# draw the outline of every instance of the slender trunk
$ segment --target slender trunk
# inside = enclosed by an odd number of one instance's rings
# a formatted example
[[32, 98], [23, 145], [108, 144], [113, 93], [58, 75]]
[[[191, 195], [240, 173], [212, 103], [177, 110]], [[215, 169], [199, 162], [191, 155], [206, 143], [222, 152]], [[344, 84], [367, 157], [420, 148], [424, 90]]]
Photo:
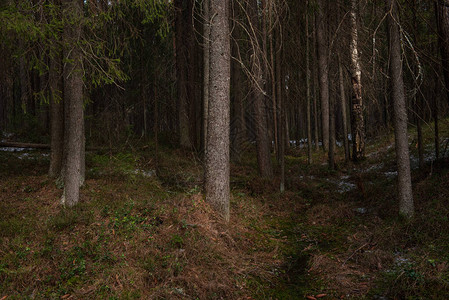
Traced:
[[350, 159], [350, 153], [348, 137], [348, 132], [347, 127], [348, 129], [347, 121], [346, 100], [345, 96], [344, 81], [343, 73], [341, 64], [340, 57], [338, 57], [339, 78], [340, 96], [341, 103], [342, 117], [343, 137], [343, 141], [345, 153], [345, 162], [348, 162]]
[[418, 115], [417, 114], [416, 121], [417, 128], [418, 142], [418, 150], [419, 164], [419, 168], [422, 169], [423, 169], [424, 165], [424, 155], [423, 138], [422, 131], [421, 118], [420, 113], [419, 115], [421, 105], [418, 104], [416, 107]]
[[65, 63], [64, 68], [64, 100], [68, 105], [68, 117], [65, 124], [67, 127], [67, 142], [64, 178], [64, 192], [61, 201], [62, 205], [70, 207], [78, 203], [80, 190], [82, 167], [82, 148], [84, 139], [83, 132], [83, 100], [82, 95], [83, 91], [82, 66], [82, 54], [77, 44], [81, 35], [81, 27], [79, 19], [82, 17], [82, 2], [78, 1], [63, 0], [63, 6], [66, 14], [70, 19], [72, 24], [78, 24], [76, 25], [66, 24], [64, 28], [64, 41], [67, 46], [64, 50]]
[[274, 143], [274, 151], [279, 159], [278, 150], [279, 146], [279, 142], [278, 115], [279, 115], [278, 108], [278, 100], [276, 94], [276, 77], [275, 70], [276, 70], [274, 58], [274, 53], [277, 51], [274, 49], [273, 40], [272, 7], [272, 3], [271, 0], [268, 0], [269, 6], [268, 12], [269, 24], [269, 28], [270, 32], [268, 37], [270, 46], [270, 69], [271, 85], [272, 99], [273, 121]]
[[[233, 94], [232, 100], [233, 102], [233, 118], [231, 121], [232, 129], [234, 134], [232, 140], [231, 157], [236, 160], [240, 162], [241, 151], [242, 153], [243, 146], [246, 140], [246, 132], [244, 98], [244, 81], [240, 64], [236, 61], [232, 59], [231, 66], [231, 83]], [[233, 56], [236, 57], [238, 56], [237, 52], [238, 44], [234, 43], [231, 50], [233, 52]], [[233, 33], [237, 36], [237, 40], [240, 34], [236, 25]]]
[[185, 20], [185, 14], [184, 0], [174, 0], [175, 14], [175, 42], [176, 64], [177, 74], [178, 106], [178, 116], [179, 138], [179, 143], [182, 148], [189, 149], [193, 146], [190, 139], [188, 110], [188, 97], [189, 93], [188, 90], [187, 65], [188, 61], [187, 56], [186, 36], [189, 29]]
[[283, 193], [285, 190], [285, 144], [286, 128], [285, 123], [286, 125], [285, 118], [284, 101], [282, 101], [282, 98], [278, 98], [280, 107], [280, 133], [279, 135], [280, 139], [279, 148], [279, 161], [281, 174], [280, 183], [280, 193]]
[[395, 143], [398, 175], [399, 214], [409, 218], [413, 217], [414, 212], [414, 208], [411, 179], [407, 127], [407, 115], [401, 56], [401, 49], [399, 28], [397, 24], [398, 21], [397, 4], [395, 0], [386, 0], [388, 14], [387, 16], [389, 36], [389, 47], [391, 63], [390, 64], [390, 70], [392, 95], [394, 110]]
[[439, 139], [439, 128], [438, 124], [439, 120], [438, 111], [438, 99], [436, 95], [434, 98], [433, 105], [433, 107], [432, 112], [433, 110], [434, 129], [434, 139], [435, 153], [435, 157], [437, 161], [439, 158], [440, 146]]
[[50, 103], [51, 141], [51, 151], [49, 172], [49, 176], [53, 178], [60, 176], [63, 160], [64, 138], [64, 108], [62, 94], [61, 61], [60, 55], [56, 55], [50, 58], [49, 83], [50, 89]]
[[351, 120], [352, 128], [353, 156], [353, 160], [357, 161], [364, 158], [365, 152], [365, 134], [363, 110], [361, 74], [360, 59], [358, 53], [358, 46], [357, 13], [356, 15], [357, 4], [357, 0], [352, 0], [351, 3], [352, 4], [350, 16], [351, 22], [351, 42], [350, 46], [351, 52], [351, 71], [352, 93], [352, 116]]
[[[20, 90], [20, 95], [22, 112], [25, 114], [28, 112], [29, 100], [31, 91], [29, 74], [27, 69], [25, 57], [21, 56], [19, 59], [19, 68]], [[24, 45], [24, 43], [20, 41], [19, 46], [20, 44]], [[21, 49], [24, 49], [24, 46], [21, 46]]]
[[210, 50], [210, 84], [207, 145], [205, 179], [206, 200], [221, 214], [226, 221], [229, 221], [230, 215], [229, 209], [230, 195], [230, 176], [229, 148], [230, 102], [230, 61], [229, 0], [211, 0], [211, 13], [214, 17], [211, 21], [211, 31], [210, 35], [211, 39]]
[[336, 143], [335, 132], [335, 102], [334, 95], [332, 95], [329, 99], [329, 149], [328, 153], [329, 165], [329, 169], [333, 170], [334, 168], [335, 170], [335, 147]]
[[154, 157], [155, 164], [155, 168], [156, 174], [158, 173], [159, 159], [158, 160], [159, 154], [159, 142], [158, 138], [159, 128], [159, 113], [158, 100], [157, 85], [155, 81], [154, 84], [153, 88], [154, 96], [154, 125], [153, 132], [154, 130], [155, 150], [155, 159]]
[[[415, 117], [417, 129], [418, 148], [419, 168], [423, 170], [424, 164], [424, 149], [422, 133], [421, 119], [422, 117], [422, 100], [421, 96], [417, 96], [418, 91], [414, 94], [413, 100], [415, 111], [416, 109]], [[415, 43], [418, 44], [418, 23], [416, 14], [417, 4], [415, 0], [413, 2], [413, 22], [414, 24], [413, 31]], [[417, 90], [419, 90], [421, 90], [415, 79], [415, 86]], [[418, 70], [418, 68], [414, 67], [415, 74]]]
[[445, 86], [447, 101], [449, 101], [449, 6], [446, 1], [435, 1], [435, 9], [437, 22], [438, 34], [441, 57], [442, 64], [445, 81]]
[[[318, 151], [319, 149], [319, 124], [318, 119], [319, 121], [318, 102], [318, 86], [317, 59], [317, 54], [316, 56], [317, 51], [316, 46], [317, 46], [316, 37], [316, 31], [315, 29], [315, 34], [312, 35], [312, 44], [314, 48], [312, 49], [314, 49], [311, 53], [312, 60], [313, 78], [313, 105], [314, 127], [314, 136], [315, 150]], [[316, 25], [316, 14], [314, 14], [315, 22]]]
[[203, 15], [204, 19], [203, 28], [203, 36], [204, 34], [203, 43], [204, 50], [203, 59], [203, 144], [203, 148], [204, 153], [206, 152], [207, 124], [208, 115], [207, 117], [208, 110], [208, 106], [209, 100], [208, 101], [209, 93], [209, 72], [210, 64], [209, 66], [210, 58], [210, 11], [209, 0], [204, 0], [203, 5]]
[[279, 120], [278, 125], [278, 141], [277, 145], [278, 161], [280, 164], [281, 154], [281, 144], [285, 142], [285, 135], [282, 137], [281, 133], [285, 127], [285, 119], [284, 121], [285, 116], [280, 116], [283, 114], [282, 109], [282, 103], [284, 99], [282, 99], [283, 95], [282, 91], [281, 66], [281, 39], [280, 26], [278, 25], [276, 33], [275, 42], [275, 61], [273, 67], [275, 71], [275, 76], [274, 80], [275, 84], [276, 104], [276, 112], [278, 120]]
[[308, 156], [308, 164], [311, 164], [312, 160], [312, 138], [311, 117], [311, 113], [310, 82], [310, 77], [309, 54], [309, 18], [308, 13], [309, 1], [307, 0], [305, 17], [306, 47], [306, 108], [307, 130], [307, 134]]
[[326, 152], [329, 148], [329, 68], [328, 51], [327, 38], [325, 26], [326, 21], [325, 14], [325, 4], [323, 0], [318, 0], [317, 3], [319, 7], [316, 14], [316, 34], [317, 48], [318, 62], [319, 84], [321, 107], [321, 113], [322, 135], [323, 147]]
[[250, 11], [250, 23], [255, 30], [251, 34], [251, 68], [252, 78], [251, 83], [253, 96], [255, 131], [257, 151], [257, 156], [259, 171], [262, 177], [271, 178], [273, 174], [271, 161], [267, 127], [266, 110], [264, 101], [263, 84], [264, 80], [263, 75], [262, 54], [259, 45], [259, 31], [260, 25], [257, 12], [257, 0], [251, 0], [249, 9]]

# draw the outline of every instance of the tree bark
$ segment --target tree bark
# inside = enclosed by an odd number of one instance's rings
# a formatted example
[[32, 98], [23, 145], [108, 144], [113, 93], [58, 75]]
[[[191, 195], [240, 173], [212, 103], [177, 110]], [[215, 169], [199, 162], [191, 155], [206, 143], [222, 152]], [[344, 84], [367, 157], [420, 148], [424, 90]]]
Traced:
[[[232, 141], [231, 154], [232, 160], [240, 161], [241, 155], [246, 139], [245, 104], [244, 106], [245, 90], [245, 84], [240, 63], [236, 60], [232, 60], [231, 65], [231, 83], [233, 111], [233, 118], [231, 121], [231, 130], [233, 130], [234, 135]], [[233, 57], [238, 57], [238, 48], [239, 46], [237, 40], [241, 39], [241, 33], [237, 24], [234, 27], [235, 41], [232, 45], [231, 49]]]
[[347, 104], [346, 103], [344, 84], [344, 80], [340, 57], [338, 57], [339, 79], [340, 97], [341, 103], [342, 117], [343, 137], [343, 141], [345, 153], [345, 162], [348, 162], [350, 158], [350, 153], [348, 137], [347, 113], [346, 108]]
[[333, 95], [329, 100], [329, 148], [328, 153], [329, 165], [329, 169], [334, 170], [335, 168], [335, 152], [336, 140], [335, 133], [336, 135], [335, 128], [335, 101], [334, 96], [336, 95]]
[[192, 141], [190, 140], [189, 119], [188, 98], [189, 94], [188, 77], [187, 78], [188, 67], [187, 48], [186, 41], [190, 28], [188, 28], [188, 22], [185, 21], [186, 9], [187, 11], [185, 0], [174, 0], [175, 16], [175, 46], [177, 78], [178, 100], [178, 116], [179, 138], [179, 143], [182, 148], [189, 149], [192, 147]]
[[61, 76], [62, 70], [60, 53], [58, 54], [54, 54], [54, 57], [50, 57], [49, 81], [50, 93], [50, 109], [51, 151], [49, 172], [49, 176], [52, 178], [60, 177], [63, 160], [64, 138], [64, 107], [62, 95], [62, 89], [63, 89]]
[[257, 152], [257, 156], [259, 171], [262, 177], [268, 178], [272, 177], [273, 173], [271, 161], [267, 127], [266, 110], [264, 100], [264, 94], [262, 89], [264, 85], [263, 70], [262, 60], [263, 60], [261, 49], [259, 46], [259, 40], [260, 24], [258, 18], [257, 0], [250, 0], [249, 6], [250, 22], [251, 26], [253, 29], [251, 33], [251, 62], [250, 60], [252, 77], [251, 83], [253, 98], [255, 130]]
[[[308, 156], [308, 164], [310, 165], [312, 162], [312, 136], [311, 115], [311, 109], [310, 86], [310, 68], [309, 53], [310, 49], [309, 44], [309, 17], [308, 13], [309, 1], [307, 0], [305, 18], [305, 35], [306, 43], [306, 110], [307, 134]], [[296, 125], [299, 126], [299, 124]]]
[[351, 0], [351, 11], [350, 15], [351, 25], [351, 41], [350, 45], [351, 55], [351, 71], [352, 93], [352, 114], [351, 123], [352, 127], [353, 157], [353, 161], [358, 161], [364, 158], [365, 152], [365, 134], [363, 110], [361, 75], [360, 59], [358, 52], [358, 41], [357, 18], [357, 0]]
[[398, 22], [397, 4], [395, 0], [386, 0], [387, 15], [389, 39], [390, 65], [390, 73], [392, 93], [392, 97], [394, 108], [395, 143], [398, 172], [398, 185], [399, 207], [399, 213], [407, 218], [413, 217], [414, 211], [414, 206], [411, 180], [407, 126], [407, 115], [401, 56], [400, 36]]
[[229, 154], [230, 98], [230, 45], [229, 10], [229, 0], [211, 0], [211, 15], [215, 16], [211, 19], [211, 31], [210, 35], [211, 39], [210, 50], [210, 83], [209, 102], [206, 162], [205, 179], [206, 199], [223, 217], [227, 221], [229, 221], [230, 215], [229, 209], [230, 197], [230, 169]]
[[82, 17], [82, 1], [77, 1], [63, 0], [63, 7], [66, 15], [71, 22], [64, 25], [64, 41], [66, 45], [64, 51], [64, 55], [66, 62], [64, 66], [64, 101], [67, 102], [68, 112], [65, 126], [67, 126], [67, 142], [64, 178], [64, 190], [61, 202], [63, 206], [72, 207], [78, 203], [81, 182], [82, 168], [81, 164], [84, 160], [81, 156], [83, 153], [82, 149], [84, 142], [83, 130], [84, 126], [83, 111], [83, 86], [82, 53], [79, 47], [78, 43], [81, 37], [81, 26], [80, 20]]
[[209, 83], [210, 77], [209, 73], [210, 65], [209, 66], [210, 58], [210, 9], [209, 0], [204, 0], [203, 5], [203, 37], [203, 53], [204, 51], [203, 58], [203, 147], [204, 154], [206, 151], [207, 127], [208, 111]]
[[328, 50], [327, 37], [325, 27], [325, 4], [323, 0], [317, 0], [318, 8], [316, 14], [316, 30], [317, 50], [318, 62], [319, 84], [321, 108], [322, 139], [323, 143], [323, 147], [326, 152], [329, 148], [329, 69]]
[[445, 80], [445, 86], [447, 101], [449, 101], [449, 5], [448, 1], [442, 0], [436, 0], [435, 3], [435, 9], [437, 22], [438, 34], [439, 45], [440, 49], [443, 72]]

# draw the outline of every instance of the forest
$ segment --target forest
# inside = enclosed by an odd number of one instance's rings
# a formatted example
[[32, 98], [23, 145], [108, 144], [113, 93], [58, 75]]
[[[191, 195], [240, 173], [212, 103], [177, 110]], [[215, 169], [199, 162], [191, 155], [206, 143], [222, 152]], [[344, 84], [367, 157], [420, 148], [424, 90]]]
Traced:
[[0, 0], [0, 300], [16, 299], [449, 299], [449, 0], [89, 0]]

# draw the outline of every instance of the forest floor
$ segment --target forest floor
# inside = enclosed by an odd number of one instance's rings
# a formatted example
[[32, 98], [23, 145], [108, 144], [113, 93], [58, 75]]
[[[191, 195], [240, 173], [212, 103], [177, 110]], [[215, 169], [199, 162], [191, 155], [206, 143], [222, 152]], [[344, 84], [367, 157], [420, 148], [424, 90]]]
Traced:
[[[232, 193], [230, 224], [225, 224], [203, 200], [201, 164], [194, 155], [161, 145], [156, 165], [153, 143], [112, 153], [88, 153], [86, 181], [81, 194], [81, 202], [71, 210], [60, 207], [61, 185], [46, 176], [49, 163], [48, 152], [25, 149], [14, 152], [0, 149], [0, 275], [0, 299], [310, 299], [447, 299], [449, 293], [449, 154], [444, 149], [448, 139], [442, 139], [442, 152], [447, 158], [434, 162], [431, 126], [425, 128], [426, 163], [423, 169], [418, 169], [415, 132], [410, 132], [416, 217], [410, 221], [399, 219], [396, 197], [396, 173], [393, 135], [388, 135], [369, 141], [366, 160], [357, 164], [343, 164], [342, 149], [338, 149], [337, 170], [329, 171], [324, 153], [314, 153], [312, 166], [307, 165], [306, 149], [290, 148], [286, 160], [286, 192], [280, 194], [277, 176], [272, 180], [263, 180], [257, 174], [255, 155], [248, 151], [231, 169]], [[441, 122], [440, 137], [449, 137], [448, 120]]]

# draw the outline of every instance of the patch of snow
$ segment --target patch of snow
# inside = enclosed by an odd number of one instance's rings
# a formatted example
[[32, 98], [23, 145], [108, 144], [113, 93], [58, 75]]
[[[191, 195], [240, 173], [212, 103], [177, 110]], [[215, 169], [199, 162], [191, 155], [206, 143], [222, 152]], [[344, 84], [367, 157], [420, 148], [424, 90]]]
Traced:
[[391, 172], [384, 172], [384, 175], [389, 178], [390, 178], [394, 177], [398, 175], [398, 172], [397, 171], [393, 171]]
[[345, 180], [349, 179], [349, 176], [342, 176], [341, 179], [342, 180], [336, 181], [328, 179], [326, 180], [337, 185], [337, 192], [342, 194], [343, 193], [348, 192], [356, 188], [356, 185]]
[[364, 171], [361, 171], [365, 173], [379, 170], [384, 166], [382, 162], [381, 164], [373, 165], [368, 168], [363, 170]]
[[[13, 133], [3, 132], [2, 131], [2, 135], [7, 138], [9, 138], [13, 136], [14, 134]], [[1, 140], [4, 141], [6, 140]]]
[[361, 214], [365, 214], [367, 211], [367, 209], [363, 207], [359, 207], [361, 208], [355, 208], [354, 211]]
[[400, 252], [397, 252], [395, 253], [394, 264], [399, 267], [410, 264], [411, 263], [410, 259], [403, 257]]
[[156, 170], [151, 170], [147, 171], [140, 169], [136, 169], [130, 173], [138, 175], [140, 175], [144, 177], [150, 177], [154, 176], [156, 172], [154, 171]]
[[348, 192], [356, 188], [356, 185], [352, 183], [341, 181], [338, 184], [338, 190], [336, 190], [340, 193], [343, 193]]
[[28, 148], [23, 148], [7, 147], [0, 147], [0, 151], [9, 152], [19, 152], [30, 149]]

